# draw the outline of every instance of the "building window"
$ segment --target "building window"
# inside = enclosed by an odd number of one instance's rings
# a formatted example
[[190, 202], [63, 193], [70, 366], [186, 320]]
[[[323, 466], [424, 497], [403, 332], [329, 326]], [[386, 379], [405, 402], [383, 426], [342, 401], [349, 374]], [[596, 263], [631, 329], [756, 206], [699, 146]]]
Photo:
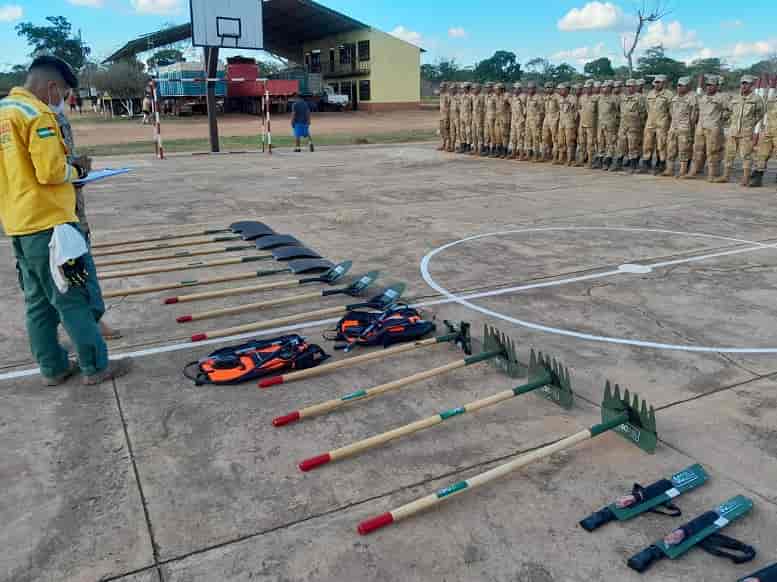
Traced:
[[329, 52], [329, 72], [334, 74], [336, 65], [335, 56], [335, 49], [330, 49]]
[[316, 51], [311, 54], [310, 63], [310, 73], [321, 73], [321, 55], [320, 51]]
[[361, 101], [371, 101], [371, 82], [368, 80], [359, 80], [359, 96]]
[[335, 82], [331, 83], [330, 84], [335, 94], [339, 94], [339, 84]]
[[340, 65], [348, 65], [352, 63], [352, 58], [351, 47], [348, 45], [339, 47], [339, 59]]
[[358, 53], [360, 62], [369, 61], [370, 59], [370, 40], [360, 41], [358, 44]]

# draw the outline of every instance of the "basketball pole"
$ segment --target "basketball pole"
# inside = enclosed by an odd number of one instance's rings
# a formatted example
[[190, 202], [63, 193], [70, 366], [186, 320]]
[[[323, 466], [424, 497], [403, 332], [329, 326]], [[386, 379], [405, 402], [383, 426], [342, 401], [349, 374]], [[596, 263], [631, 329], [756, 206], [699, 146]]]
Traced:
[[218, 47], [207, 47], [203, 49], [207, 69], [206, 73], [207, 93], [206, 99], [208, 116], [211, 153], [218, 153], [220, 149], [218, 129], [217, 114], [216, 86], [218, 71], [218, 63], [219, 51]]
[[268, 154], [272, 156], [272, 142], [271, 119], [271, 110], [269, 102], [270, 98], [270, 93], [267, 88], [265, 93], [266, 111], [266, 122], [267, 130], [268, 150]]
[[152, 103], [154, 115], [154, 129], [155, 147], [157, 158], [161, 160], [165, 159], [164, 151], [161, 134], [161, 129], [160, 106], [158, 98], [158, 94], [156, 85], [156, 81], [152, 78], [151, 82], [152, 96]]

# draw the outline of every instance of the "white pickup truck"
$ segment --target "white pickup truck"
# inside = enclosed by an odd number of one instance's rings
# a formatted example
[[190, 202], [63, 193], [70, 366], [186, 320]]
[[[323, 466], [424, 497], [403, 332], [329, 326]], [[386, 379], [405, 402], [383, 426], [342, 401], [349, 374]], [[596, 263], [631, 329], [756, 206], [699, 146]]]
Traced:
[[331, 110], [341, 111], [348, 107], [349, 103], [349, 97], [346, 95], [336, 93], [332, 85], [324, 84], [320, 102], [320, 108], [322, 111]]

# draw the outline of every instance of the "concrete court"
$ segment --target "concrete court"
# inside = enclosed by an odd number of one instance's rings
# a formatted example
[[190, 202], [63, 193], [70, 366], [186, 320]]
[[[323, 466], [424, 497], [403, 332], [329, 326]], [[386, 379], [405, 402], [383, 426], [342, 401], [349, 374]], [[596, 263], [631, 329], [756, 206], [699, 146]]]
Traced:
[[[437, 247], [473, 235], [515, 230], [528, 231], [479, 239], [450, 248], [431, 259], [429, 273], [452, 293], [483, 292], [552, 281], [562, 284], [476, 299], [472, 303], [513, 318], [587, 334], [661, 343], [712, 347], [711, 351], [681, 351], [593, 341], [530, 329], [448, 302], [428, 308], [439, 319], [468, 319], [479, 337], [484, 323], [494, 324], [515, 338], [525, 361], [532, 346], [554, 355], [570, 368], [578, 399], [568, 413], [531, 394], [398, 441], [378, 450], [302, 475], [295, 466], [299, 460], [519, 384], [480, 364], [326, 417], [276, 430], [269, 423], [278, 414], [459, 358], [453, 347], [442, 346], [312, 380], [260, 392], [253, 383], [231, 388], [194, 388], [180, 373], [182, 366], [216, 348], [184, 344], [189, 334], [299, 312], [295, 307], [183, 325], [175, 324], [176, 315], [291, 294], [287, 291], [172, 306], [160, 302], [175, 291], [110, 301], [109, 320], [126, 332], [113, 353], [182, 344], [182, 349], [140, 357], [135, 374], [94, 390], [73, 382], [60, 389], [44, 389], [35, 376], [0, 380], [0, 522], [0, 578], [3, 582], [120, 580], [126, 582], [372, 580], [557, 582], [591, 580], [732, 581], [777, 559], [777, 355], [724, 353], [714, 348], [777, 348], [773, 291], [777, 281], [777, 250], [757, 247], [777, 243], [774, 183], [760, 190], [643, 176], [629, 177], [593, 171], [439, 154], [430, 145], [322, 148], [317, 154], [178, 156], [162, 162], [146, 157], [101, 159], [99, 166], [133, 166], [134, 173], [89, 188], [88, 206], [96, 241], [141, 236], [172, 227], [219, 226], [234, 220], [257, 219], [299, 237], [334, 260], [354, 259], [356, 273], [380, 267], [383, 282], [407, 281], [408, 297], [424, 301], [441, 299], [420, 276], [420, 259]], [[738, 567], [695, 550], [677, 562], [662, 562], [643, 578], [626, 568], [625, 560], [684, 521], [649, 515], [587, 535], [576, 522], [630, 488], [633, 482], [651, 483], [695, 462], [702, 462], [713, 477], [707, 486], [679, 500], [688, 519], [741, 492], [755, 500], [754, 512], [725, 532], [758, 547], [757, 562]], [[596, 422], [604, 381], [609, 378], [640, 393], [658, 408], [660, 448], [652, 457], [608, 434], [367, 538], [356, 535], [356, 523]], [[9, 243], [1, 241], [4, 325], [0, 332], [3, 375], [31, 368]], [[106, 282], [105, 290], [261, 268], [258, 264]], [[653, 264], [739, 250], [743, 252], [659, 266], [649, 273], [618, 273], [576, 282], [567, 279], [617, 270], [623, 263]], [[318, 328], [302, 327], [303, 333], [327, 347]], [[338, 305], [332, 298], [315, 306]]]

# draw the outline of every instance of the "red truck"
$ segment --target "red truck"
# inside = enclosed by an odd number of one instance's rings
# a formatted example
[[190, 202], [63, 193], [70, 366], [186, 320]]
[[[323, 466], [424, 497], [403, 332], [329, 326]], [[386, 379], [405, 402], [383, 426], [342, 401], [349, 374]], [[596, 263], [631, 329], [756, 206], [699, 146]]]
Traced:
[[262, 106], [262, 101], [269, 91], [269, 104], [273, 111], [286, 112], [289, 100], [295, 94], [299, 92], [299, 82], [295, 80], [273, 80], [261, 79], [259, 66], [255, 63], [229, 63], [226, 71], [227, 85], [227, 100], [226, 105], [227, 111], [235, 111], [253, 114], [261, 114]]

